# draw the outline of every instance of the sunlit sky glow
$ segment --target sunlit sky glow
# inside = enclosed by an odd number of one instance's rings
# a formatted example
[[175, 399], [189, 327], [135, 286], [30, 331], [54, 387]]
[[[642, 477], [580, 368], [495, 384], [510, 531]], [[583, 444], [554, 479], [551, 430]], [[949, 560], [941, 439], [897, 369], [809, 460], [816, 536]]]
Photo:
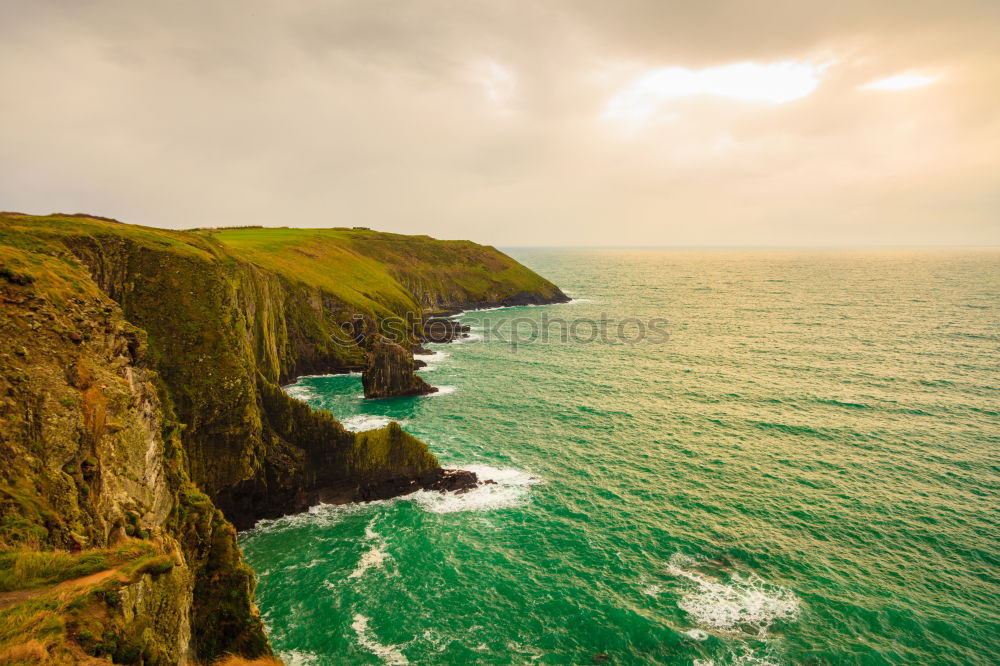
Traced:
[[822, 67], [794, 62], [783, 62], [771, 64], [740, 63], [695, 70], [678, 67], [668, 67], [647, 72], [628, 85], [608, 102], [605, 113], [609, 117], [644, 118], [653, 115], [670, 99], [703, 95], [775, 104], [787, 102], [809, 95], [818, 87]]
[[935, 77], [917, 74], [903, 74], [881, 79], [862, 86], [862, 89], [869, 90], [903, 90], [912, 88], [921, 87], [934, 83], [937, 79]]
[[985, 0], [908, 3], [876, 0], [764, 3], [759, 0], [548, 0], [423, 0], [407, 3], [360, 0], [243, 0], [239, 3], [184, 0], [165, 2], [38, 0], [0, 3], [0, 210], [89, 212], [137, 223], [176, 228], [219, 225], [366, 226], [389, 231], [471, 239], [495, 245], [776, 246], [1000, 244], [1000, 2]]

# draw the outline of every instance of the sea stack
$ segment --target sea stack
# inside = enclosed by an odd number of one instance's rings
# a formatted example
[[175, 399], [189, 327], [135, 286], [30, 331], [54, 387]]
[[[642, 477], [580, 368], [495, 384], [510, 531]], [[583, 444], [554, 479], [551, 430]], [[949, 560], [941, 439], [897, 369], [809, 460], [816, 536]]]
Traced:
[[365, 398], [382, 398], [419, 395], [437, 392], [437, 388], [430, 385], [415, 373], [415, 365], [411, 353], [406, 349], [380, 335], [376, 335], [371, 338], [367, 351], [367, 363], [362, 375], [362, 381]]

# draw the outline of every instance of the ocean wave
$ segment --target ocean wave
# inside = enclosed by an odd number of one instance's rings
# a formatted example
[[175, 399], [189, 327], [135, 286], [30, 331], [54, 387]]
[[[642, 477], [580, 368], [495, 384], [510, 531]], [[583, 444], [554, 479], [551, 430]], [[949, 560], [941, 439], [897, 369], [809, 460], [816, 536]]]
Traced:
[[764, 635], [774, 621], [796, 619], [800, 612], [800, 600], [790, 589], [768, 583], [755, 574], [744, 575], [732, 574], [727, 582], [712, 580], [694, 570], [702, 562], [681, 553], [676, 553], [671, 557], [667, 568], [670, 574], [688, 580], [694, 587], [683, 595], [677, 605], [689, 615], [699, 625], [722, 631], [739, 631], [749, 629], [758, 635]]
[[[331, 504], [318, 504], [301, 513], [287, 515], [279, 518], [261, 520], [252, 528], [241, 533], [241, 540], [251, 540], [256, 535], [306, 527], [326, 527], [338, 524], [347, 516], [369, 511], [373, 507], [399, 501], [413, 501], [423, 510], [439, 514], [466, 511], [487, 511], [518, 506], [523, 502], [530, 486], [541, 483], [541, 479], [527, 472], [511, 468], [497, 468], [485, 465], [472, 464], [461, 467], [476, 473], [480, 481], [493, 480], [493, 484], [480, 485], [470, 491], [459, 493], [422, 490], [397, 497], [365, 503]], [[389, 554], [368, 551], [361, 559], [368, 558], [363, 571], [382, 564]], [[370, 524], [366, 529], [365, 539], [372, 540], [380, 538]]]
[[433, 393], [425, 394], [421, 397], [434, 397], [443, 395], [447, 395], [453, 393], [457, 391], [457, 387], [451, 386], [438, 386], [438, 391]]
[[304, 512], [288, 515], [273, 519], [263, 519], [257, 522], [254, 527], [242, 533], [241, 538], [251, 539], [258, 534], [279, 532], [290, 529], [296, 529], [309, 526], [319, 526], [324, 527], [336, 525], [342, 521], [344, 517], [365, 510], [366, 504], [355, 503], [338, 505], [328, 504], [316, 504]]
[[381, 644], [372, 638], [368, 626], [370, 619], [361, 614], [355, 614], [351, 625], [357, 637], [358, 644], [378, 657], [386, 664], [393, 666], [400, 666], [409, 664], [408, 660], [400, 651], [397, 646]]
[[476, 473], [480, 481], [492, 480], [494, 484], [482, 484], [471, 490], [463, 493], [429, 491], [423, 490], [404, 497], [413, 500], [423, 509], [429, 512], [441, 514], [468, 511], [488, 511], [519, 506], [524, 501], [530, 486], [540, 483], [541, 479], [523, 471], [511, 468], [497, 468], [484, 465], [463, 465], [462, 468]]
[[402, 427], [407, 422], [378, 415], [360, 414], [343, 419], [341, 422], [345, 429], [354, 432], [358, 432], [378, 429], [383, 427], [396, 420]]

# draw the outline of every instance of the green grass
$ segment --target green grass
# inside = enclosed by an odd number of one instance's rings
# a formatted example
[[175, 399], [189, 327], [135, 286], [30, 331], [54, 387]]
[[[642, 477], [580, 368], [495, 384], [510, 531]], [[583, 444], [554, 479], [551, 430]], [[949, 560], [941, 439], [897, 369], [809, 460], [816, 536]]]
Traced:
[[57, 584], [64, 581], [88, 575], [118, 566], [124, 563], [150, 556], [154, 551], [153, 546], [146, 542], [131, 542], [117, 548], [89, 550], [79, 553], [71, 553], [67, 551], [42, 551], [27, 549], [17, 549], [0, 552], [0, 592], [7, 592], [17, 590], [27, 590]]
[[[26, 215], [10, 213], [0, 213], [0, 233], [7, 229], [38, 239], [78, 236], [95, 236], [122, 237], [139, 243], [152, 249], [164, 249], [182, 254], [204, 258], [210, 258], [218, 255], [216, 249], [200, 235], [189, 232], [176, 231], [110, 221], [102, 218], [72, 215], [56, 214], [44, 216]], [[7, 240], [0, 237], [0, 244], [7, 244]]]
[[205, 234], [220, 242], [235, 256], [290, 279], [321, 289], [333, 295], [343, 302], [363, 311], [374, 313], [402, 313], [418, 307], [413, 298], [387, 270], [385, 265], [359, 252], [348, 242], [345, 233], [333, 230], [285, 229], [237, 229]]
[[491, 299], [498, 294], [512, 294], [520, 291], [554, 295], [559, 291], [553, 284], [494, 248], [462, 240], [437, 240], [425, 235], [414, 236], [355, 229], [242, 228], [199, 232], [220, 242], [240, 257], [281, 274], [329, 291], [355, 307], [371, 311], [373, 306], [386, 306], [398, 315], [428, 305], [427, 299], [420, 303], [422, 293], [452, 295], [457, 299], [472, 302]]

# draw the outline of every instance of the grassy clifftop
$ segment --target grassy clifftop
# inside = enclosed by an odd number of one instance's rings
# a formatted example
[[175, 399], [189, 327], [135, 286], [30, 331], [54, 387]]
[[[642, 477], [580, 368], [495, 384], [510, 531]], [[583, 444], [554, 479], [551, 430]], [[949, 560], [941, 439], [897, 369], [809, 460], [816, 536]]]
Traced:
[[35, 216], [0, 212], [0, 242], [8, 243], [10, 233], [45, 238], [82, 238], [111, 237], [126, 240], [153, 251], [166, 252], [185, 258], [226, 262], [248, 262], [291, 281], [324, 291], [350, 309], [376, 316], [422, 312], [440, 307], [485, 306], [522, 302], [553, 302], [566, 298], [555, 285], [493, 247], [462, 240], [438, 240], [425, 235], [405, 235], [361, 229], [238, 228], [177, 231], [126, 224], [102, 218], [76, 215]]

